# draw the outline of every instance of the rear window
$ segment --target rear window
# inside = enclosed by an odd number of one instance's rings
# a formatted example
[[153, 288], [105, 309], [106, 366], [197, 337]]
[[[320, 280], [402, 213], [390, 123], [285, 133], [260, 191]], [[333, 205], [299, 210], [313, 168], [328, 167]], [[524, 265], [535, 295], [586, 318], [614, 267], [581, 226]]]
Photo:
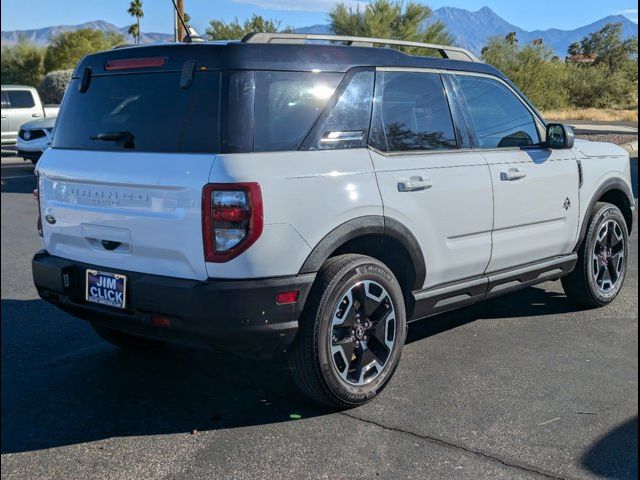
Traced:
[[122, 150], [126, 151], [207, 153], [219, 151], [219, 126], [220, 72], [196, 72], [189, 88], [180, 88], [180, 72], [144, 73], [102, 75], [92, 77], [87, 91], [82, 93], [77, 90], [81, 79], [72, 80], [60, 111], [53, 143], [54, 148], [98, 150]]

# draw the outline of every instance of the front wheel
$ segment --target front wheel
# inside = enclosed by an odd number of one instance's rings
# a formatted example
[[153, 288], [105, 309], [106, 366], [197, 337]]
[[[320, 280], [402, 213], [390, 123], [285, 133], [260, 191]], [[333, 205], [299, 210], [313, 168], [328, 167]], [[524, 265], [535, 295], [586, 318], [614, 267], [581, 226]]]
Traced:
[[329, 259], [319, 272], [300, 321], [300, 330], [288, 354], [288, 361], [297, 384], [303, 392], [316, 401], [333, 407], [348, 408], [364, 404], [376, 396], [387, 384], [398, 365], [406, 336], [406, 315], [402, 291], [397, 280], [388, 267], [371, 257], [349, 254]]
[[628, 231], [624, 216], [616, 206], [606, 203], [597, 203], [589, 222], [587, 233], [578, 251], [578, 263], [574, 271], [568, 276], [562, 279], [563, 288], [569, 299], [580, 306], [590, 308], [603, 306], [613, 301], [619, 293], [625, 279], [627, 270], [628, 248]]

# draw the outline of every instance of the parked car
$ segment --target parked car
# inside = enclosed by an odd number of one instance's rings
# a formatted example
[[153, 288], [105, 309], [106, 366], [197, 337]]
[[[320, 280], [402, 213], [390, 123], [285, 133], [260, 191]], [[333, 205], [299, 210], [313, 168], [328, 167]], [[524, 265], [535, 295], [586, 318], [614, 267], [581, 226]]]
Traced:
[[[351, 407], [371, 400], [384, 388], [398, 366], [409, 322], [547, 281], [561, 279], [568, 299], [586, 308], [607, 305], [618, 295], [626, 275], [634, 205], [628, 152], [612, 144], [575, 140], [570, 126], [547, 124], [527, 98], [502, 73], [462, 49], [374, 39], [293, 34], [252, 34], [239, 42], [130, 47], [86, 56], [78, 65], [62, 105], [53, 143], [37, 164], [39, 209], [44, 249], [33, 257], [33, 277], [40, 297], [91, 324], [108, 341], [127, 348], [141, 348], [159, 340], [209, 346], [231, 354], [263, 356], [285, 351], [297, 385], [313, 399], [337, 407]], [[413, 56], [388, 48], [370, 48], [380, 43], [434, 49], [445, 58]]]
[[56, 118], [54, 117], [48, 117], [40, 120], [36, 120], [23, 124], [20, 128], [17, 139], [16, 144], [17, 155], [25, 160], [29, 160], [33, 163], [36, 164], [43, 152], [51, 145]]
[[36, 89], [28, 86], [10, 85], [1, 85], [1, 141], [2, 145], [15, 144], [20, 126], [27, 122], [36, 118], [53, 117], [57, 115], [59, 108], [57, 105], [43, 105]]

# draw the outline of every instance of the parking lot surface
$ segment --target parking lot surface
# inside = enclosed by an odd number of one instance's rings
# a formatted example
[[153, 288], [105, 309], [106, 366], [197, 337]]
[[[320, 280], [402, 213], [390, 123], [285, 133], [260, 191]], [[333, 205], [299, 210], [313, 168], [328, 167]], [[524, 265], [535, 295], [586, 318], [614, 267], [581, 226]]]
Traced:
[[[342, 412], [320, 409], [298, 394], [281, 360], [248, 360], [176, 347], [140, 354], [125, 354], [101, 340], [86, 323], [68, 316], [40, 300], [31, 282], [30, 258], [42, 246], [35, 230], [36, 206], [31, 194], [35, 184], [32, 167], [3, 153], [1, 202], [2, 336], [2, 479], [55, 478], [147, 479], [244, 478], [382, 478], [492, 479], [496, 478], [637, 478], [638, 386], [638, 232], [632, 234], [630, 268], [623, 292], [613, 304], [600, 310], [579, 311], [565, 300], [559, 282], [548, 283], [502, 298], [412, 324], [400, 367], [382, 396], [366, 406]], [[637, 185], [637, 158], [634, 169]]]

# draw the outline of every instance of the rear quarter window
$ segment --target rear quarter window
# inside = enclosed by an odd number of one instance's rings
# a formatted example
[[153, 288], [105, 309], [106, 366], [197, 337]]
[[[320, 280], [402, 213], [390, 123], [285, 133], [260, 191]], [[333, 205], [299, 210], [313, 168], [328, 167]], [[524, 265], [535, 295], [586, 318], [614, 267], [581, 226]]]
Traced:
[[343, 76], [341, 73], [287, 72], [275, 71], [257, 71], [255, 77], [255, 122], [254, 145], [256, 151], [276, 151], [297, 150], [300, 145], [329, 101]]
[[[92, 77], [87, 92], [78, 92], [78, 78], [72, 80], [60, 111], [53, 143], [54, 148], [101, 150], [124, 150], [173, 153], [177, 152], [198, 153], [210, 153], [219, 151], [219, 124], [220, 72], [196, 72], [189, 88], [180, 88], [180, 72], [152, 72], [145, 73], [102, 75]], [[102, 134], [120, 134], [126, 134], [121, 141], [97, 139]]]

